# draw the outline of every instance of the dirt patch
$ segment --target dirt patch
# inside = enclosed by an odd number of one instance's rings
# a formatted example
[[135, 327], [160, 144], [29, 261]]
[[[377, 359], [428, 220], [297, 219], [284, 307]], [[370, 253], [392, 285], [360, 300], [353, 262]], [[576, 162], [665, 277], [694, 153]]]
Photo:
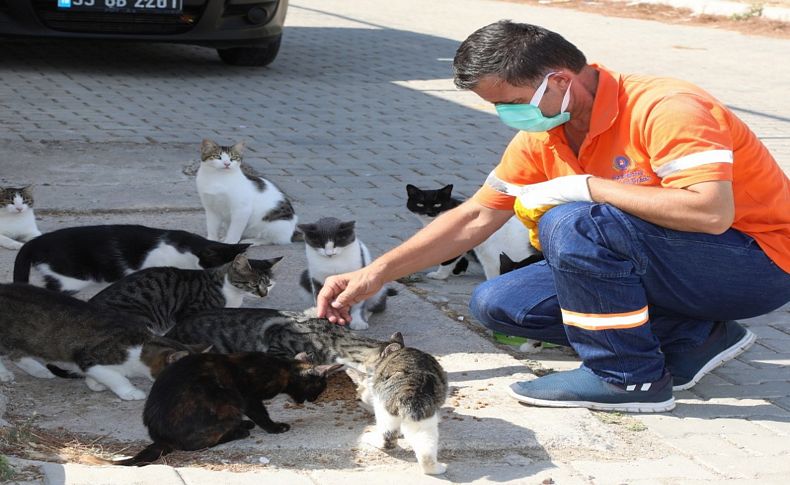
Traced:
[[566, 8], [608, 16], [649, 20], [653, 20], [666, 23], [688, 25], [695, 25], [735, 31], [750, 35], [757, 35], [780, 38], [790, 38], [790, 23], [772, 20], [753, 15], [746, 14], [728, 17], [707, 15], [693, 15], [691, 10], [675, 8], [666, 5], [648, 4], [633, 4], [626, 2], [609, 0], [603, 1], [568, 0], [504, 0], [516, 3], [520, 3], [538, 6], [546, 6]]

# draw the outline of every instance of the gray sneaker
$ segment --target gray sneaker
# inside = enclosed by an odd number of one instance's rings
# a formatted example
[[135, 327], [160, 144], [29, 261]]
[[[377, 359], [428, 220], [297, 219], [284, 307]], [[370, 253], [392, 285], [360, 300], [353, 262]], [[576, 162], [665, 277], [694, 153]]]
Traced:
[[755, 334], [745, 328], [735, 321], [727, 321], [723, 322], [716, 322], [709, 336], [703, 344], [698, 347], [683, 352], [665, 353], [665, 364], [673, 378], [673, 391], [686, 390], [692, 387], [707, 374], [724, 363], [738, 356], [751, 346], [756, 340]]

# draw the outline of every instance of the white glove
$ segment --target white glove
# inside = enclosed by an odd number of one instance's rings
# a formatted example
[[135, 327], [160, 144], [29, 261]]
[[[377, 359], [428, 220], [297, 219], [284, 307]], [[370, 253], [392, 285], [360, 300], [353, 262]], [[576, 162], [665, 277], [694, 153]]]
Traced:
[[523, 186], [518, 197], [521, 203], [525, 207], [531, 207], [554, 206], [569, 202], [575, 202], [579, 201], [592, 202], [592, 200], [587, 180], [591, 175], [585, 174], [583, 175], [573, 175], [560, 177], [544, 182]]
[[529, 208], [547, 206], [553, 206], [569, 202], [583, 201], [592, 202], [587, 179], [592, 176], [588, 174], [563, 176], [544, 182], [522, 186], [511, 184], [500, 180], [492, 171], [485, 183], [500, 192], [517, 197], [523, 207]]

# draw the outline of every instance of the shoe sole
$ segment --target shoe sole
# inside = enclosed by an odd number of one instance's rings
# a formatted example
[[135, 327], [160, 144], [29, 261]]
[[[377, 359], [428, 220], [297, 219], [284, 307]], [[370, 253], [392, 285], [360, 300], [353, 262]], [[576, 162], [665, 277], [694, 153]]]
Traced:
[[568, 408], [586, 408], [594, 410], [607, 411], [614, 411], [636, 413], [652, 413], [665, 412], [674, 409], [676, 405], [673, 397], [668, 400], [663, 402], [649, 403], [634, 402], [630, 403], [603, 403], [583, 401], [557, 401], [532, 398], [520, 395], [508, 387], [507, 391], [510, 396], [523, 403], [543, 407]]
[[746, 329], [746, 333], [740, 340], [717, 355], [701, 368], [689, 382], [681, 385], [673, 386], [673, 391], [679, 391], [689, 389], [695, 385], [706, 375], [715, 369], [728, 361], [733, 359], [748, 349], [756, 341], [756, 335], [752, 332]]

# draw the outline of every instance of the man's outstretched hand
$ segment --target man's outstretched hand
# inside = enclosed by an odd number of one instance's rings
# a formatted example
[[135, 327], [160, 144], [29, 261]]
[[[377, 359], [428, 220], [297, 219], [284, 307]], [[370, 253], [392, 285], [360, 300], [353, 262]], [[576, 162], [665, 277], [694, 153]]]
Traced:
[[344, 325], [351, 322], [350, 310], [352, 306], [373, 296], [381, 289], [384, 283], [367, 267], [356, 271], [328, 277], [317, 297], [317, 314], [319, 318], [326, 318], [333, 323]]

